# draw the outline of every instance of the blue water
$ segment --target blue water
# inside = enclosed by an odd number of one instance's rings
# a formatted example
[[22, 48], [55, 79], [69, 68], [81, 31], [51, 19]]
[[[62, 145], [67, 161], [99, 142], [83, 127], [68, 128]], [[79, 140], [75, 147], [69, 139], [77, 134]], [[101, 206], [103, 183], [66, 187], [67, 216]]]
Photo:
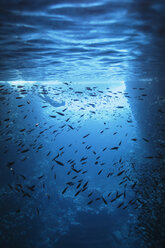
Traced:
[[0, 69], [0, 80], [10, 80], [50, 81], [52, 80], [82, 82], [100, 82], [100, 80], [106, 82], [120, 77], [120, 80], [128, 79], [132, 74], [137, 73], [145, 74], [151, 68], [159, 67], [163, 68], [164, 64], [163, 53], [164, 55], [164, 13], [165, 7], [164, 0], [155, 1], [115, 0], [111, 1], [107, 0], [95, 1], [51, 1], [41, 0], [33, 1], [1, 0], [0, 17], [1, 28], [0, 29], [0, 52], [1, 56]]
[[165, 75], [164, 44], [165, 38], [164, 17], [165, 5], [164, 1], [107, 0], [99, 1], [53, 1], [39, 0], [33, 1], [1, 0], [0, 5], [0, 145], [0, 248], [71, 248], [163, 248], [165, 241], [164, 193], [165, 137]]

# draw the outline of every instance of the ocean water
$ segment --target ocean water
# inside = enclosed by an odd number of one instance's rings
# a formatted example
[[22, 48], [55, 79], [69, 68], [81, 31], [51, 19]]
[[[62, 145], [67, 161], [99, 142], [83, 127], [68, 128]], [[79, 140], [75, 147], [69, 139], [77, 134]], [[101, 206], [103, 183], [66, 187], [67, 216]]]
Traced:
[[1, 0], [0, 7], [0, 154], [1, 161], [0, 174], [0, 248], [78, 248], [163, 248], [165, 241], [165, 192], [164, 188], [165, 176], [165, 74], [164, 45], [165, 37], [164, 20], [165, 4], [163, 0], [155, 1], [112, 0], [94, 1], [49, 1], [39, 0], [35, 1]]

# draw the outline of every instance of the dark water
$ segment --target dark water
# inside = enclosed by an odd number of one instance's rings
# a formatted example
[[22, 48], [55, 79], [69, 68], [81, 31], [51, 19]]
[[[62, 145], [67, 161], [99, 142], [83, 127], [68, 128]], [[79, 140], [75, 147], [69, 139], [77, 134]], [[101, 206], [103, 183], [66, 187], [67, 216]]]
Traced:
[[165, 161], [165, 66], [164, 54], [165, 30], [165, 1], [117, 1], [24, 1], [0, 1], [0, 156], [1, 160], [0, 177], [0, 247], [19, 248], [78, 248], [163, 248], [165, 241], [165, 194], [164, 189], [165, 175], [164, 171]]

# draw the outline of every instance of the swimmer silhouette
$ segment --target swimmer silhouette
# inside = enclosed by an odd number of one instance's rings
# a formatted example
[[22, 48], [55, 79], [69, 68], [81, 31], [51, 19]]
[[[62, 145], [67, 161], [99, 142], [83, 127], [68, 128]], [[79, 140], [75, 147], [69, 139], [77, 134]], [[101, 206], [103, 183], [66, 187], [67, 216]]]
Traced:
[[39, 97], [54, 107], [58, 107], [66, 105], [65, 104], [65, 102], [64, 101], [60, 102], [60, 103], [52, 99], [48, 96], [48, 93], [44, 86], [42, 87], [44, 94], [44, 96], [39, 95]]

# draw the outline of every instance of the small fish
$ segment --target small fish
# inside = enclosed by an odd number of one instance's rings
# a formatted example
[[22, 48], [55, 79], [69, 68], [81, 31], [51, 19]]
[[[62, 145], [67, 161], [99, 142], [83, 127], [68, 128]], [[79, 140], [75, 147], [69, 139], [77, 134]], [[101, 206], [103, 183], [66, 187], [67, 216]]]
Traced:
[[113, 175], [112, 171], [111, 173], [110, 171], [107, 176], [107, 178]]
[[84, 189], [87, 185], [88, 183], [88, 180], [83, 186]]
[[82, 191], [80, 190], [76, 192], [75, 195], [76, 196]]
[[136, 181], [131, 187], [133, 189], [136, 185]]
[[29, 193], [25, 193], [24, 192], [23, 197], [27, 197], [26, 196], [30, 198], [31, 198], [31, 195]]
[[118, 106], [115, 108], [119, 108], [120, 109], [125, 107], [122, 106]]
[[81, 185], [81, 183], [79, 183], [76, 188], [77, 190]]
[[87, 205], [89, 205], [93, 203], [93, 200], [92, 200], [88, 202]]
[[76, 94], [82, 94], [84, 92], [79, 91], [75, 91]]
[[109, 149], [111, 150], [118, 150], [119, 147], [113, 147], [111, 148]]
[[48, 115], [52, 118], [56, 118], [56, 116], [54, 115]]
[[92, 192], [88, 194], [88, 198], [89, 197], [94, 193]]
[[12, 191], [13, 189], [13, 188], [9, 183], [8, 186]]
[[62, 110], [64, 112], [68, 109], [66, 108]]
[[77, 177], [77, 175], [72, 178], [72, 179], [76, 179]]
[[82, 137], [85, 138], [89, 136], [91, 134], [86, 134], [86, 135]]
[[87, 169], [86, 171], [83, 171], [82, 174], [83, 174], [87, 173]]
[[16, 162], [14, 161], [12, 161], [8, 163], [7, 166], [10, 167]]
[[144, 141], [149, 142], [149, 140], [145, 138], [143, 138]]
[[36, 211], [37, 209], [37, 214], [39, 217], [39, 209], [37, 207]]
[[158, 112], [163, 113], [165, 112], [161, 109], [158, 109]]
[[61, 162], [57, 160], [54, 160], [56, 163], [62, 166], [63, 166], [65, 165]]
[[21, 177], [25, 180], [26, 180], [26, 177], [24, 175], [20, 174]]
[[135, 138], [130, 139], [133, 141], [137, 141], [137, 139]]
[[116, 207], [119, 208], [124, 205], [124, 202], [121, 203]]
[[20, 132], [22, 132], [26, 130], [25, 127], [24, 129], [20, 129]]
[[124, 172], [124, 170], [120, 172], [116, 175], [118, 176], [122, 175]]
[[68, 188], [68, 185], [62, 192], [62, 194], [64, 194]]
[[58, 114], [62, 116], [64, 116], [64, 114], [60, 112], [55, 112]]
[[83, 157], [80, 159], [80, 163], [81, 162], [87, 159], [87, 157]]
[[31, 185], [33, 186], [26, 186], [29, 190], [34, 191], [35, 185]]
[[73, 131], [74, 129], [71, 125], [68, 125]]
[[98, 173], [99, 176], [103, 170], [102, 168]]
[[70, 186], [72, 186], [76, 183], [71, 182], [67, 182], [66, 184]]
[[103, 202], [107, 205], [107, 202], [103, 196], [102, 198]]
[[43, 175], [42, 175], [38, 177], [39, 180], [45, 176]]

